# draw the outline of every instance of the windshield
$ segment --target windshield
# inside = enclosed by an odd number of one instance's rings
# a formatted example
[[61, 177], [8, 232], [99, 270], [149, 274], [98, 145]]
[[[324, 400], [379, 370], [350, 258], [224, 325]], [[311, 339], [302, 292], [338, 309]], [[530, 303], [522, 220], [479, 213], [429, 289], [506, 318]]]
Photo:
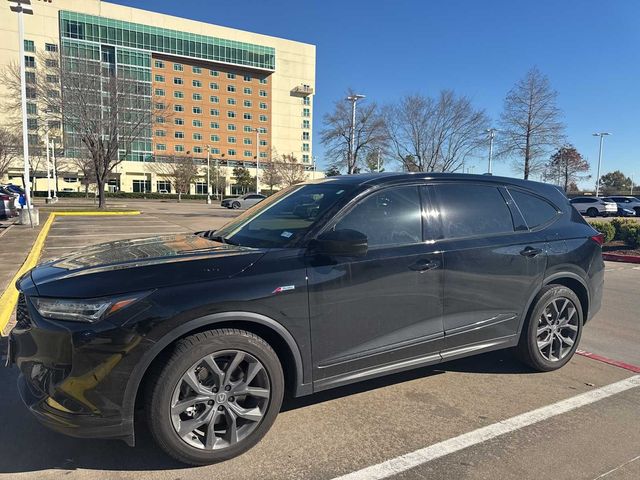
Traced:
[[305, 235], [319, 217], [338, 201], [344, 198], [346, 194], [352, 187], [348, 185], [331, 183], [297, 185], [283, 190], [262, 201], [219, 230], [215, 232], [215, 236], [225, 242], [238, 245], [260, 248], [271, 248], [284, 247]]

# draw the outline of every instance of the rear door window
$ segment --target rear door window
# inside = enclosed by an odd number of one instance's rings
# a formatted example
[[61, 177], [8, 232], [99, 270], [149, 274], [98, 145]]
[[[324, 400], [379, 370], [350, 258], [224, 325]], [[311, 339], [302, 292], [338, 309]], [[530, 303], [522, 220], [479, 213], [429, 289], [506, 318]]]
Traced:
[[510, 193], [517, 205], [529, 228], [532, 229], [549, 222], [558, 215], [558, 209], [547, 201], [537, 196], [514, 189], [509, 189]]
[[514, 226], [510, 210], [503, 196], [496, 186], [468, 184], [441, 184], [433, 186], [440, 213], [443, 237], [448, 238], [459, 238], [510, 233], [514, 231]]

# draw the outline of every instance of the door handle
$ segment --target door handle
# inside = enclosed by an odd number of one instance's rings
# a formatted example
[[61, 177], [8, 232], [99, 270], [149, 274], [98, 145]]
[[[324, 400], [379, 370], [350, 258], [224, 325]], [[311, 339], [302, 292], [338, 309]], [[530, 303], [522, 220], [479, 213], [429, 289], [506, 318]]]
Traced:
[[520, 252], [521, 255], [531, 258], [543, 253], [543, 250], [541, 249], [528, 246], [522, 250]]
[[419, 260], [413, 264], [409, 266], [409, 269], [423, 273], [424, 272], [438, 268], [440, 265], [440, 261], [428, 260]]

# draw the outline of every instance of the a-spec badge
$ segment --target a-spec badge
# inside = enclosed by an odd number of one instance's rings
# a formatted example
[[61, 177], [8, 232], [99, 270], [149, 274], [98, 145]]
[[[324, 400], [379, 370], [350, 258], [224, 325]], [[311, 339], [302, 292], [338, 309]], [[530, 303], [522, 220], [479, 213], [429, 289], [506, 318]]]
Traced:
[[287, 285], [285, 286], [281, 286], [276, 288], [272, 293], [275, 294], [281, 293], [287, 291], [294, 290], [296, 286], [292, 285]]

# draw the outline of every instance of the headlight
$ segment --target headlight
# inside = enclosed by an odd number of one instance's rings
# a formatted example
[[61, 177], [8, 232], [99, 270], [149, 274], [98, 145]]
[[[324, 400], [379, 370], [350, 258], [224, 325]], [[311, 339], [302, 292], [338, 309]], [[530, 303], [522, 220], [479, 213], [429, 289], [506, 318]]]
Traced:
[[146, 293], [108, 298], [92, 299], [85, 300], [81, 299], [56, 299], [36, 297], [32, 298], [33, 303], [40, 315], [46, 318], [53, 319], [93, 323], [122, 309], [134, 303], [151, 292], [144, 292]]

